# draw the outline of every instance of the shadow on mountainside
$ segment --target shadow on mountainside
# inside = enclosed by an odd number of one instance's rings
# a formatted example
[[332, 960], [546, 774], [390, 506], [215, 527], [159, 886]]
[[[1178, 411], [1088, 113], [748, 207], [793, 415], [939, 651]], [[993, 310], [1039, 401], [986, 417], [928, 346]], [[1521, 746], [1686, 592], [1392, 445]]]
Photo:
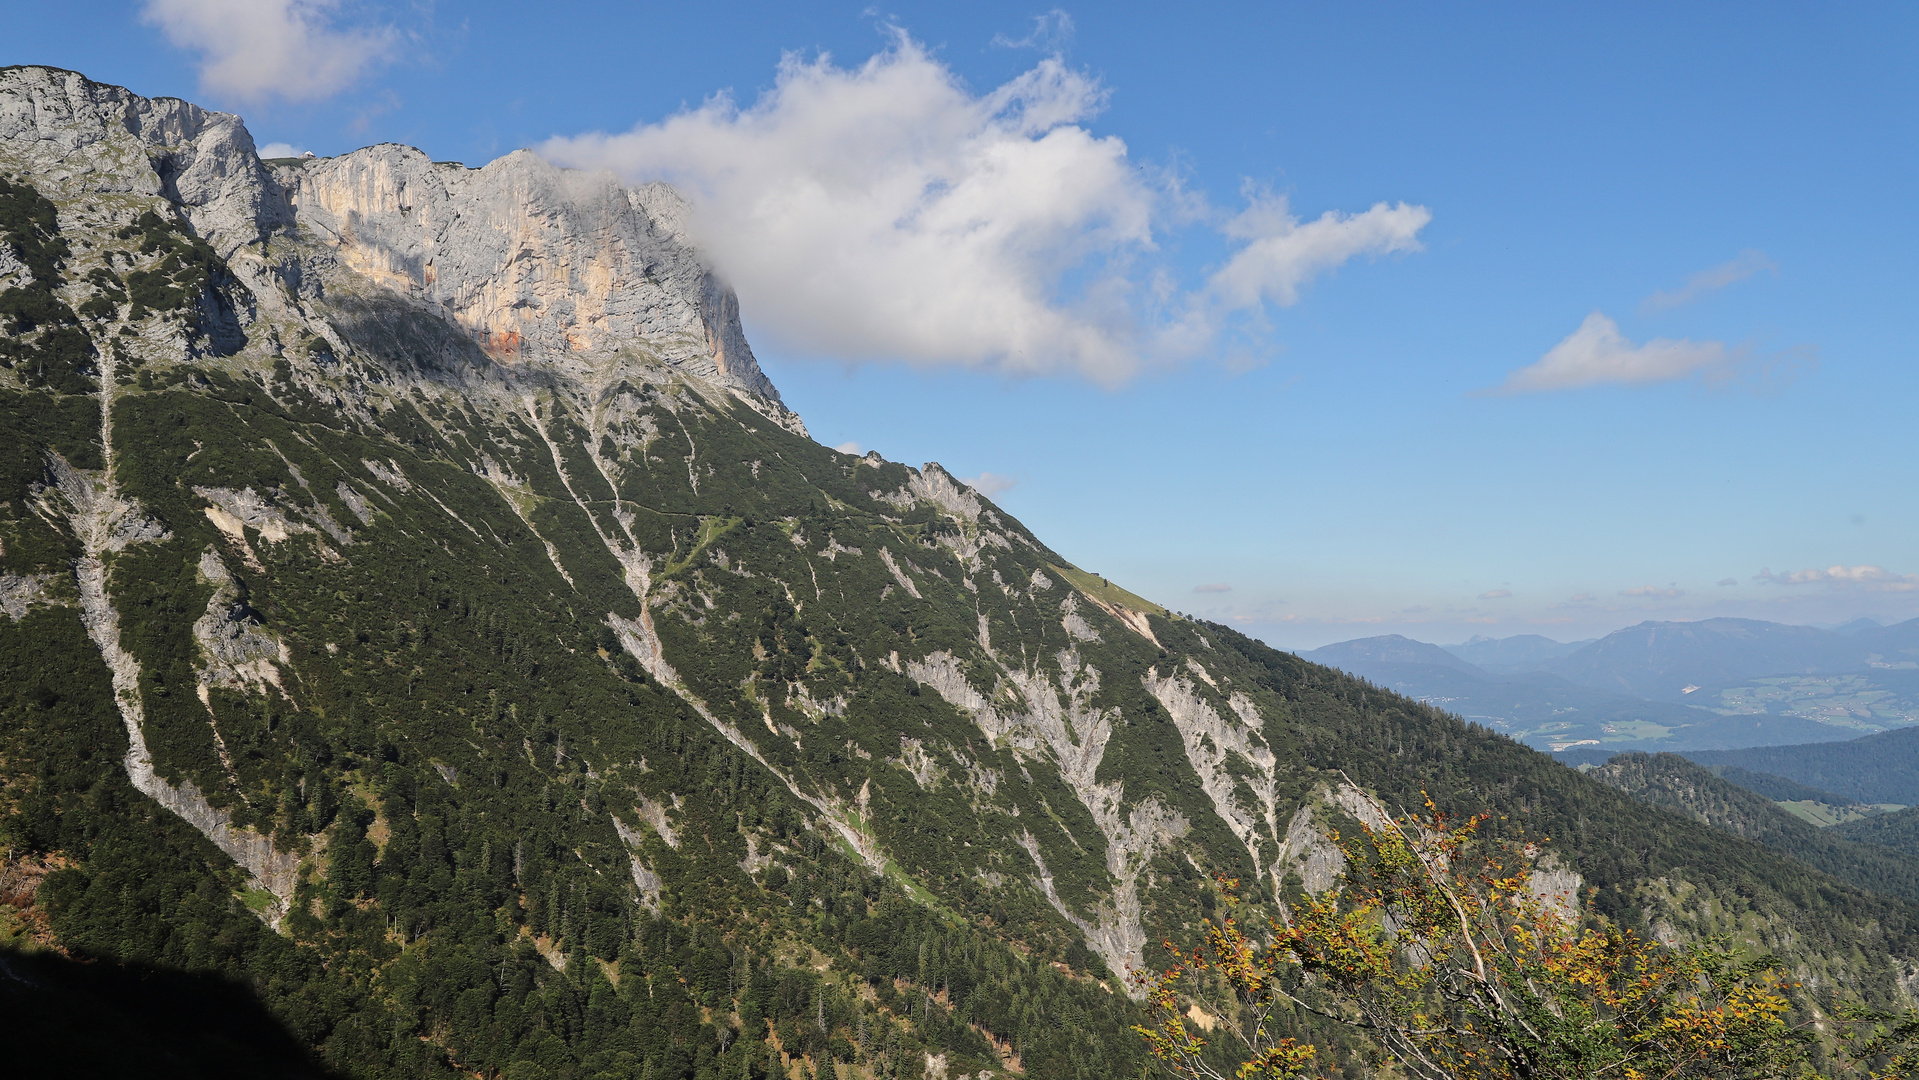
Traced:
[[28, 953], [0, 949], [0, 1011], [11, 1034], [1, 1058], [7, 1076], [23, 1078], [138, 1076], [150, 1080], [282, 1077], [291, 1080], [326, 1080], [338, 1076], [317, 1065], [306, 1050], [263, 1006], [247, 988], [232, 981], [135, 964], [74, 960], [52, 952]]

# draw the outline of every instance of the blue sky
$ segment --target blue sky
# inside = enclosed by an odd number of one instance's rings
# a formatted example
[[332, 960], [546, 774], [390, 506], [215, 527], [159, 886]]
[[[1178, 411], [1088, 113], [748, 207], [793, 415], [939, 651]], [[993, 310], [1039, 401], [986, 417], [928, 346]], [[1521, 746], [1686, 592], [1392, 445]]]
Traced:
[[[1919, 12], [1895, 5], [1097, 5], [660, 5], [182, 0], [4, 3], [0, 63], [44, 63], [242, 113], [257, 139], [330, 154], [389, 140], [476, 165], [522, 146], [640, 178], [666, 174], [697, 195], [716, 261], [735, 279], [760, 361], [818, 438], [1003, 484], [994, 497], [1068, 558], [1177, 609], [1218, 618], [1289, 649], [1387, 631], [1437, 641], [1532, 632], [1572, 640], [1648, 619], [1734, 615], [1819, 624], [1919, 616], [1919, 380], [1915, 367]], [[832, 198], [783, 201], [797, 176]]]

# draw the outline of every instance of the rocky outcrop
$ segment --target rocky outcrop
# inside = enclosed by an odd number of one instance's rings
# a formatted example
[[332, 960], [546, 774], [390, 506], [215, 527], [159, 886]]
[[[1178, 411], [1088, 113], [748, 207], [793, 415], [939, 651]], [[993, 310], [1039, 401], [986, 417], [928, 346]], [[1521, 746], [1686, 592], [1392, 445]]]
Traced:
[[[450, 328], [499, 363], [568, 375], [590, 393], [622, 381], [657, 382], [663, 369], [739, 395], [775, 423], [804, 432], [758, 365], [741, 329], [737, 297], [707, 266], [684, 232], [685, 204], [667, 184], [626, 188], [612, 174], [560, 169], [523, 149], [479, 169], [431, 161], [418, 149], [388, 144], [296, 167], [267, 168], [241, 118], [169, 98], [146, 98], [57, 68], [31, 66], [0, 69], [0, 168], [27, 174], [83, 228], [118, 229], [144, 209], [170, 204], [272, 315], [298, 324], [280, 336], [324, 341], [331, 351], [349, 346], [334, 325], [368, 324], [372, 337], [431, 338], [422, 327], [397, 324], [387, 297]], [[331, 320], [311, 305], [325, 299], [362, 307], [353, 318]], [[0, 247], [0, 276], [18, 284], [26, 271], [12, 251]], [[236, 326], [221, 353], [237, 350], [246, 338]]]
[[644, 905], [657, 917], [661, 909], [664, 884], [658, 873], [641, 861], [640, 854], [643, 849], [643, 836], [635, 829], [628, 826], [616, 815], [612, 815], [611, 820], [619, 837], [628, 850], [629, 868], [631, 877]]
[[[1145, 687], [1161, 703], [1179, 730], [1187, 757], [1215, 809], [1247, 850], [1255, 865], [1272, 875], [1276, 889], [1286, 867], [1273, 853], [1288, 846], [1279, 836], [1276, 801], [1275, 756], [1262, 735], [1264, 723], [1250, 699], [1237, 692], [1228, 701], [1234, 715], [1230, 720], [1210, 704], [1193, 679], [1182, 673], [1163, 678], [1154, 670], [1142, 677]], [[1192, 670], [1210, 683], [1214, 681], [1195, 660], [1187, 661]]]
[[62, 602], [56, 594], [58, 580], [52, 575], [39, 574], [31, 575], [16, 575], [0, 574], [0, 613], [15, 621], [23, 619], [33, 606], [54, 606]]
[[1274, 875], [1282, 882], [1286, 872], [1297, 873], [1306, 893], [1316, 895], [1324, 892], [1335, 884], [1346, 863], [1344, 855], [1332, 839], [1329, 831], [1318, 822], [1319, 800], [1314, 800], [1301, 805], [1294, 813], [1274, 861]]
[[1056, 911], [1081, 931], [1090, 947], [1116, 972], [1143, 968], [1146, 934], [1141, 920], [1140, 879], [1152, 858], [1190, 830], [1190, 822], [1151, 795], [1126, 808], [1123, 780], [1097, 781], [1097, 772], [1118, 717], [1117, 710], [1099, 708], [1100, 673], [1071, 649], [1056, 654], [1057, 681], [1039, 667], [1015, 668], [996, 662], [1001, 679], [991, 699], [971, 685], [961, 662], [945, 649], [903, 666], [903, 673], [938, 693], [944, 700], [970, 717], [989, 741], [1006, 743], [1017, 755], [1048, 759], [1091, 816], [1105, 841], [1105, 863], [1114, 887], [1088, 919], [1070, 910], [1057, 892], [1037, 842], [1028, 831], [1020, 841], [1039, 873], [1033, 881]]
[[203, 615], [193, 624], [193, 636], [201, 652], [196, 689], [203, 703], [210, 702], [210, 691], [216, 687], [264, 692], [268, 686], [284, 693], [278, 665], [286, 660], [285, 648], [277, 636], [261, 627], [257, 616], [246, 603], [238, 582], [213, 549], [204, 551], [199, 563], [199, 577], [215, 588]]
[[238, 115], [208, 110], [175, 98], [148, 98], [56, 68], [31, 66], [0, 69], [0, 160], [32, 172], [36, 183], [79, 193], [159, 196], [179, 207], [196, 232], [225, 257], [292, 221], [292, 212], [257, 155], [252, 138]]
[[387, 144], [279, 171], [303, 232], [336, 249], [343, 263], [361, 276], [418, 301], [467, 331], [491, 357], [506, 363], [547, 363], [588, 378], [618, 376], [622, 363], [663, 366], [777, 403], [779, 394], [759, 368], [740, 328], [737, 300], [691, 247], [678, 224], [684, 213], [677, 194], [663, 184], [627, 189], [611, 174], [561, 169], [522, 149], [478, 169], [432, 161], [416, 148]]
[[[58, 457], [48, 458], [55, 484], [39, 493], [41, 506], [65, 519], [83, 551], [75, 566], [84, 625], [110, 671], [113, 693], [129, 739], [124, 763], [134, 787], [189, 823], [247, 871], [252, 885], [273, 895], [270, 917], [275, 922], [285, 914], [299, 877], [299, 855], [277, 849], [269, 837], [233, 826], [229, 813], [213, 807], [190, 779], [174, 783], [159, 775], [144, 735], [145, 710], [140, 688], [141, 664], [122, 644], [119, 615], [109, 591], [107, 557], [134, 544], [166, 540], [167, 534], [132, 502], [117, 495], [110, 466], [102, 472], [80, 471]], [[111, 433], [103, 424], [102, 446], [112, 447]], [[111, 383], [111, 363], [105, 375]]]

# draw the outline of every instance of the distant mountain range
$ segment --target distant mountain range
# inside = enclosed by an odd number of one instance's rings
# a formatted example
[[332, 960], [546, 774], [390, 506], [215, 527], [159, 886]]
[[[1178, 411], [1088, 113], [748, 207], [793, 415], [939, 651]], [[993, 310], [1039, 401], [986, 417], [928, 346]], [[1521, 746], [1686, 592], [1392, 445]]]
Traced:
[[1536, 670], [1544, 665], [1571, 655], [1597, 639], [1564, 643], [1539, 635], [1527, 634], [1498, 639], [1477, 636], [1464, 643], [1441, 647], [1450, 654], [1488, 672], [1507, 673]]
[[1565, 643], [1534, 634], [1441, 646], [1394, 635], [1349, 640], [1301, 654], [1304, 658], [1348, 671], [1556, 753], [1593, 761], [1629, 749], [1692, 751], [1843, 740], [1919, 722], [1919, 618], [1887, 627], [1863, 618], [1831, 630], [1746, 619], [1719, 618], [1694, 622], [1644, 622], [1595, 640]]
[[[1887, 664], [1884, 653], [1919, 647], [1919, 620], [1899, 626], [1859, 631], [1849, 636], [1813, 628], [1753, 620], [1723, 618], [1692, 622], [1647, 622], [1615, 632], [1542, 667], [1577, 683], [1655, 699], [1681, 701], [1703, 689], [1729, 687], [1756, 677], [1775, 675], [1805, 675], [1866, 670]], [[1916, 668], [1919, 652], [1911, 652], [1903, 659]]]

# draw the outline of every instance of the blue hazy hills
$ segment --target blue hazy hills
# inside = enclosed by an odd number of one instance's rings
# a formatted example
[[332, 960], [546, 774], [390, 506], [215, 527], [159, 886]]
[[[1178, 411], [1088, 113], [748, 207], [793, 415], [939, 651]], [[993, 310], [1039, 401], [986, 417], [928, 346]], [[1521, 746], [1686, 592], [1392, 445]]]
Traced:
[[1624, 750], [1706, 750], [1837, 742], [1919, 723], [1919, 618], [1887, 627], [1862, 619], [1829, 630], [1747, 619], [1720, 618], [1693, 622], [1645, 622], [1590, 641], [1561, 642], [1536, 634], [1441, 645], [1390, 635], [1341, 642], [1299, 654], [1433, 704], [1567, 759], [1600, 759]]

